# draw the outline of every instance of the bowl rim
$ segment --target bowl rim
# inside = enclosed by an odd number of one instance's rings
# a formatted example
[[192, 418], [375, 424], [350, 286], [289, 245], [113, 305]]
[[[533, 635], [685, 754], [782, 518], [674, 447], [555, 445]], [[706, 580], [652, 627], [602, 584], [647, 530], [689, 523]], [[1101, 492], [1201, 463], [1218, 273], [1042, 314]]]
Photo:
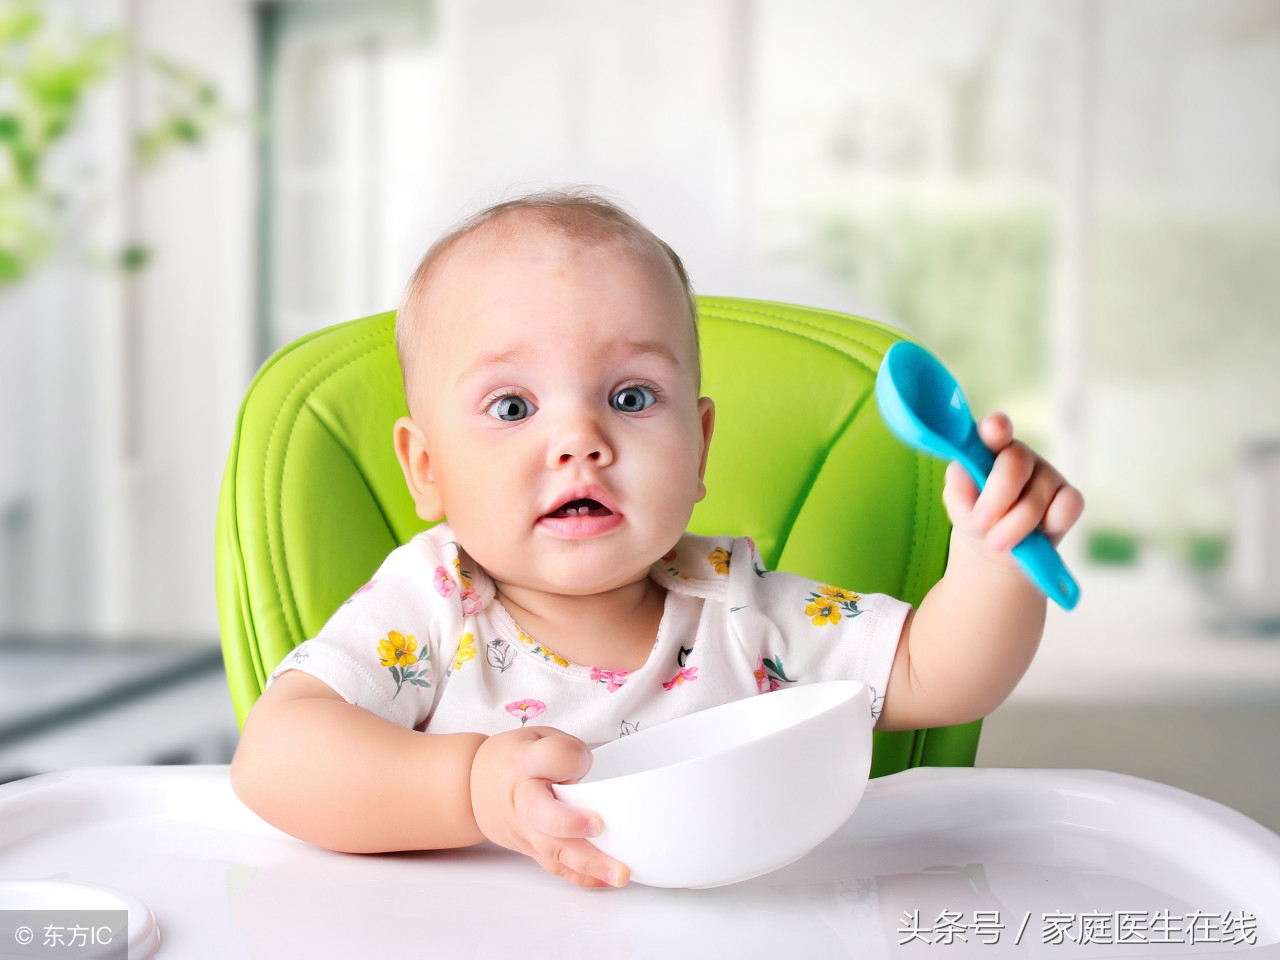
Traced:
[[[645, 769], [594, 780], [580, 779], [576, 781], [552, 784], [554, 791], [566, 788], [585, 787], [628, 782], [663, 771], [675, 770], [687, 765], [710, 760], [730, 759], [755, 744], [761, 743], [817, 721], [822, 716], [845, 705], [865, 692], [868, 707], [867, 715], [870, 722], [870, 689], [863, 681], [850, 679], [835, 679], [798, 684], [794, 686], [743, 697], [674, 718], [650, 728], [629, 734], [628, 738], [690, 720], [690, 718], [714, 711], [725, 711], [767, 696], [782, 694], [793, 694], [816, 687], [847, 686], [848, 692], [817, 712], [787, 725], [735, 743], [717, 751], [673, 762], [656, 765]], [[621, 737], [600, 745], [592, 750], [594, 764], [594, 752], [625, 740]], [[874, 724], [868, 723], [868, 733]]]

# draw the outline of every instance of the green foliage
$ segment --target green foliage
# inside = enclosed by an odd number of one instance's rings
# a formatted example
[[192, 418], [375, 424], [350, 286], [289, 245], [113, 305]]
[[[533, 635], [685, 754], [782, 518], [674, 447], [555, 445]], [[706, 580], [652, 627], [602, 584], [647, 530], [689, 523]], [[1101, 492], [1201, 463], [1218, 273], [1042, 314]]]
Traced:
[[1168, 379], [1185, 376], [1200, 380], [1206, 368], [1231, 359], [1235, 346], [1244, 343], [1259, 348], [1275, 343], [1280, 287], [1280, 233], [1273, 224], [1241, 218], [1179, 216], [1168, 213], [1156, 216], [1105, 216], [1100, 220], [1098, 237], [1096, 309], [1088, 330], [1090, 359], [1097, 373], [1109, 379]]
[[151, 128], [139, 134], [136, 141], [136, 155], [143, 166], [152, 166], [172, 150], [179, 147], [199, 145], [207, 140], [209, 136], [227, 117], [215, 88], [208, 80], [192, 70], [160, 56], [151, 56], [149, 63], [155, 75], [162, 83], [161, 117]]
[[1030, 208], [1003, 212], [935, 213], [906, 209], [879, 220], [860, 221], [849, 217], [832, 217], [817, 227], [810, 253], [829, 273], [884, 303], [897, 322], [925, 341], [957, 374], [976, 412], [989, 411], [1011, 395], [1042, 388], [1046, 371], [1045, 336], [1051, 256], [1051, 225], [1046, 211]]
[[1186, 537], [1185, 548], [1186, 563], [1194, 570], [1201, 573], [1216, 573], [1225, 567], [1229, 551], [1229, 538], [1223, 534], [1191, 534]]
[[[20, 281], [53, 251], [58, 237], [59, 215], [68, 201], [46, 178], [48, 157], [76, 125], [88, 93], [117, 71], [129, 50], [126, 36], [118, 31], [85, 33], [70, 17], [53, 17], [43, 0], [0, 0], [0, 286]], [[147, 61], [159, 84], [160, 119], [137, 136], [134, 155], [139, 166], [151, 166], [176, 147], [201, 143], [226, 116], [213, 86], [191, 70], [157, 55]], [[120, 254], [119, 263], [126, 269], [140, 269], [148, 262], [145, 248], [135, 247]]]
[[52, 24], [40, 0], [0, 0], [0, 284], [16, 283], [48, 255], [53, 246], [59, 197], [44, 181], [43, 171], [50, 152], [72, 127], [86, 92], [109, 74], [119, 60], [124, 45], [118, 33], [84, 35], [69, 24]]
[[1085, 553], [1091, 562], [1099, 565], [1118, 566], [1128, 566], [1136, 563], [1140, 548], [1138, 536], [1125, 531], [1100, 529], [1088, 531]]
[[150, 259], [150, 250], [144, 246], [137, 244], [130, 244], [120, 253], [120, 266], [125, 270], [131, 272], [140, 270], [146, 267]]

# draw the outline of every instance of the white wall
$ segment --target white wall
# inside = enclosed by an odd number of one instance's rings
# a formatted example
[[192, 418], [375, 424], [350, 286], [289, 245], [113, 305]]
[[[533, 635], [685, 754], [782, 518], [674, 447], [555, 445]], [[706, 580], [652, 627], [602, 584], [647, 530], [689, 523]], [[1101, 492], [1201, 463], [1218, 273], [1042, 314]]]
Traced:
[[[254, 52], [251, 6], [232, 0], [113, 0], [69, 5], [90, 27], [132, 29], [140, 49], [159, 51], [209, 77], [240, 120], [227, 126], [205, 147], [176, 151], [152, 171], [130, 172], [131, 122], [146, 122], [155, 93], [144, 67], [127, 69], [91, 97], [76, 134], [60, 153], [58, 164], [92, 171], [95, 185], [62, 253], [23, 284], [0, 293], [0, 397], [5, 413], [0, 422], [0, 505], [27, 504], [30, 534], [10, 543], [10, 585], [0, 607], [0, 627], [36, 631], [202, 638], [216, 635], [212, 541], [218, 484], [239, 399], [253, 371], [253, 140]], [[148, 268], [130, 276], [106, 264], [127, 242], [141, 242], [152, 252]]]
[[[331, 291], [305, 272], [304, 236], [276, 227], [271, 268], [276, 344], [320, 325], [395, 306], [404, 279], [430, 241], [461, 215], [512, 190], [565, 182], [599, 183], [616, 192], [685, 257], [699, 291], [805, 302], [895, 320], [888, 299], [820, 263], [823, 216], [841, 215], [892, 257], [894, 205], [924, 214], [927, 232], [953, 211], [984, 216], [1020, 206], [1058, 211], [1054, 239], [1070, 283], [1093, 270], [1094, 290], [1076, 286], [1074, 360], [1085, 398], [1063, 389], [1057, 406], [1076, 411], [1090, 522], [1157, 536], [1181, 529], [1221, 530], [1229, 520], [1232, 453], [1240, 440], [1276, 438], [1276, 287], [1189, 256], [1194, 242], [1158, 236], [1176, 216], [1277, 243], [1276, 128], [1277, 20], [1273, 0], [1041, 3], [933, 0], [868, 5], [816, 0], [421, 0], [436, 24], [431, 44], [341, 53], [334, 61], [356, 99], [381, 113], [330, 125], [344, 157], [330, 180], [308, 186], [305, 164], [279, 179], [277, 201], [292, 189], [342, 222]], [[255, 364], [255, 6], [248, 0], [60, 0], [99, 26], [133, 24], [142, 43], [209, 76], [240, 120], [225, 125], [203, 149], [175, 152], [158, 169], [130, 180], [125, 121], [154, 101], [146, 72], [97, 92], [61, 164], [93, 166], [105, 185], [103, 208], [62, 255], [24, 285], [0, 291], [0, 629], [210, 636], [216, 631], [212, 543], [217, 491], [236, 408]], [[149, 267], [130, 279], [86, 262], [136, 239], [154, 251]], [[1044, 397], [997, 397], [1021, 426], [1046, 421]], [[955, 320], [954, 337], [987, 352], [981, 309]], [[977, 104], [973, 164], [955, 162], [956, 138]], [[1082, 65], [1081, 10], [1093, 17], [1093, 63]], [[1132, 213], [1147, 232], [1134, 242], [1114, 226]], [[964, 312], [943, 288], [938, 313]], [[1093, 68], [1094, 91], [1066, 89]], [[985, 82], [985, 101], [960, 102]], [[992, 363], [967, 376], [981, 385]]]

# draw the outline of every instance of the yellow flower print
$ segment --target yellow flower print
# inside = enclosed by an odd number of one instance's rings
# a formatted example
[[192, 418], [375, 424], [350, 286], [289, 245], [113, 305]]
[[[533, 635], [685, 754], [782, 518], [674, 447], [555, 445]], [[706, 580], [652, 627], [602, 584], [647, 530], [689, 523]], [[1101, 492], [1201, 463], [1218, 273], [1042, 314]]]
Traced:
[[416, 650], [417, 650], [416, 638], [412, 635], [407, 637], [395, 630], [389, 631], [386, 638], [378, 641], [377, 650], [380, 656], [380, 665], [384, 667], [406, 667], [417, 662]]
[[859, 602], [861, 598], [857, 593], [833, 586], [829, 585], [823, 585], [818, 588], [823, 597], [837, 602], [846, 603], [850, 602], [855, 603]]
[[469, 632], [462, 635], [456, 656], [450, 671], [460, 668], [465, 663], [475, 658], [477, 654], [474, 635]]
[[816, 599], [805, 607], [805, 615], [811, 617], [814, 624], [820, 626], [837, 623], [842, 617], [833, 600]]
[[718, 575], [725, 575], [729, 573], [730, 565], [730, 556], [727, 550], [722, 547], [716, 547], [708, 556], [708, 560]]
[[536, 642], [517, 625], [516, 629], [518, 638], [520, 642], [531, 647], [533, 653], [540, 655], [549, 663], [553, 663], [563, 668], [567, 668], [571, 665], [568, 660], [559, 656], [543, 645]]
[[470, 589], [472, 585], [470, 577], [467, 572], [462, 570], [460, 558], [455, 557], [453, 561], [456, 577], [461, 584], [464, 590]]
[[563, 668], [568, 668], [570, 665], [566, 659], [557, 655], [548, 648], [541, 644], [533, 645], [532, 652], [542, 656], [546, 662], [554, 664]]
[[857, 607], [862, 598], [856, 593], [830, 585], [823, 584], [809, 594], [805, 614], [812, 619], [813, 625], [822, 626], [838, 623], [843, 616], [855, 617], [864, 612]]
[[380, 657], [380, 665], [389, 669], [396, 686], [396, 691], [392, 698], [397, 697], [406, 683], [423, 688], [431, 687], [433, 680], [428, 660], [420, 661], [416, 653], [417, 645], [415, 636], [406, 636], [396, 631], [388, 631], [387, 637], [378, 641], [377, 650]]

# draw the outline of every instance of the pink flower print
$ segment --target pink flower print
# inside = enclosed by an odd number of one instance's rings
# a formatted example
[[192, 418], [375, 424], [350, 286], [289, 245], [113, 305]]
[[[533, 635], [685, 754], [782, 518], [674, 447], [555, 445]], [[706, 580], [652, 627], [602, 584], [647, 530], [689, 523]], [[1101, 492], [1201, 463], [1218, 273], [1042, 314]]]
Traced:
[[369, 591], [374, 587], [376, 580], [371, 580], [364, 584], [356, 590], [353, 593], [343, 604], [343, 606], [349, 604], [358, 596]]
[[433, 584], [438, 594], [444, 598], [448, 598], [452, 596], [457, 589], [456, 585], [449, 575], [447, 569], [443, 566], [437, 566], [434, 573]]
[[758, 559], [758, 553], [756, 545], [751, 537], [745, 537], [744, 539], [749, 548], [753, 572], [759, 577], [763, 578], [767, 572]]
[[590, 676], [591, 681], [606, 684], [607, 691], [611, 693], [621, 688], [627, 682], [629, 670], [605, 670], [592, 666]]
[[678, 546], [668, 551], [661, 559], [665, 571], [672, 576], [688, 580], [687, 575], [681, 573], [673, 564], [677, 556]]
[[760, 693], [768, 692], [772, 689], [769, 684], [768, 676], [763, 665], [763, 657], [758, 657], [757, 665], [754, 671], [754, 676]]
[[530, 719], [535, 718], [545, 712], [546, 706], [544, 702], [534, 699], [521, 699], [505, 705], [506, 711], [514, 717], [519, 717], [522, 728]]
[[766, 659], [760, 656], [754, 674], [760, 693], [772, 692], [780, 689], [783, 683], [793, 683], [792, 679], [786, 676], [781, 658]]
[[473, 589], [468, 588], [462, 593], [461, 598], [462, 608], [464, 615], [471, 616], [479, 613], [482, 608], [483, 603], [478, 593]]
[[672, 679], [662, 684], [663, 688], [669, 691], [688, 682], [694, 682], [697, 678], [697, 667], [685, 667], [680, 669]]

